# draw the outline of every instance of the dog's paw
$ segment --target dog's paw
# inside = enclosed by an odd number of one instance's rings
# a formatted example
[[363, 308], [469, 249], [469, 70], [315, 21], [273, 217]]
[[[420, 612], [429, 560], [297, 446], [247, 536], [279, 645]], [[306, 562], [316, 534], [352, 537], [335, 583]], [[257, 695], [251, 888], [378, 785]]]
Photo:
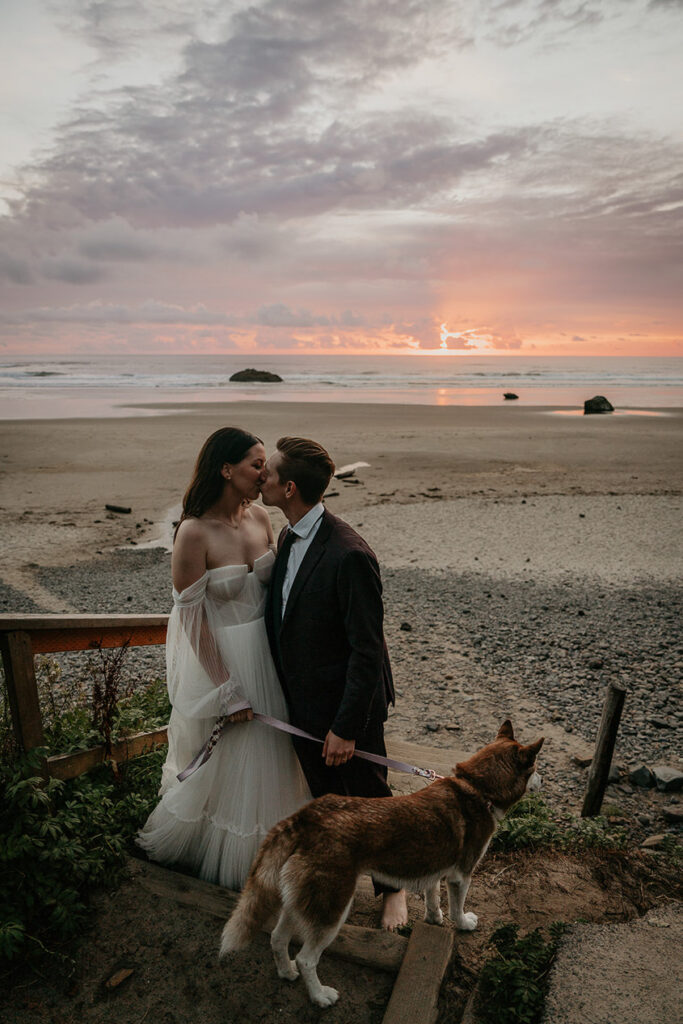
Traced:
[[437, 908], [433, 911], [426, 911], [425, 916], [425, 922], [434, 925], [443, 925], [443, 911], [439, 908]]
[[457, 927], [461, 930], [468, 931], [473, 930], [477, 927], [478, 921], [477, 914], [470, 912], [463, 914], [457, 923]]
[[290, 960], [288, 966], [280, 967], [278, 969], [278, 976], [283, 979], [291, 981], [296, 981], [299, 977], [299, 971], [294, 961]]
[[319, 992], [311, 996], [312, 1001], [316, 1004], [322, 1007], [328, 1007], [335, 1004], [339, 998], [339, 994], [337, 990], [329, 986], [321, 986]]

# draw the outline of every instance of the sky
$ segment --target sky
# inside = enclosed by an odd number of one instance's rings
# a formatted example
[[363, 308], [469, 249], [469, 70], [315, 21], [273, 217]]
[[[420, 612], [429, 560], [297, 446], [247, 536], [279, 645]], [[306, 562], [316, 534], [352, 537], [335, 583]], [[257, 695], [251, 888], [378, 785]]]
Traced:
[[683, 139], [683, 0], [206, 0], [0, 0], [0, 354], [295, 352], [611, 355], [683, 355]]

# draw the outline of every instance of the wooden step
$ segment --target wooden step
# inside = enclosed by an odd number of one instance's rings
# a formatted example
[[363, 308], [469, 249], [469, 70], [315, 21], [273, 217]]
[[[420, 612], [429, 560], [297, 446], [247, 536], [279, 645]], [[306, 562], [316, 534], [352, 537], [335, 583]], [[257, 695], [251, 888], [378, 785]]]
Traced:
[[449, 928], [430, 925], [420, 921], [415, 923], [400, 971], [396, 979], [382, 1024], [434, 1024], [437, 1016], [439, 992], [444, 974], [449, 963], [453, 945], [453, 933]]
[[[230, 916], [239, 898], [239, 894], [185, 874], [167, 869], [155, 863], [138, 860], [130, 860], [131, 874], [143, 888], [159, 896], [213, 915], [224, 920]], [[348, 925], [343, 925], [336, 939], [325, 952], [364, 966], [396, 974], [400, 969], [408, 944], [407, 937], [381, 930]], [[216, 945], [218, 950], [218, 935]]]

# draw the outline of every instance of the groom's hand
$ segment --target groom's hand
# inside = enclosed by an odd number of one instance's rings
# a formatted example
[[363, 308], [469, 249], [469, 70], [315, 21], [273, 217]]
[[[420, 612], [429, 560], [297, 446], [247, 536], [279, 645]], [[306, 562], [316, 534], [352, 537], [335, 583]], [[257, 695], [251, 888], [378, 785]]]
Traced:
[[344, 764], [353, 756], [355, 748], [355, 741], [342, 739], [336, 735], [330, 730], [325, 739], [323, 747], [322, 756], [325, 760], [326, 766], [340, 766]]

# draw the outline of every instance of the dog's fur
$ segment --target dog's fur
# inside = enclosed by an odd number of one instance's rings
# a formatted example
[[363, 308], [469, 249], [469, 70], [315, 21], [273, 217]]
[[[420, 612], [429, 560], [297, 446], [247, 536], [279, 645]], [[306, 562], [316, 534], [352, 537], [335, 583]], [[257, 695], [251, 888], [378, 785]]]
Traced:
[[[221, 957], [245, 946], [279, 912], [270, 940], [279, 976], [294, 981], [301, 972], [312, 1002], [325, 1007], [337, 1001], [338, 991], [320, 983], [316, 968], [322, 952], [334, 940], [350, 909], [359, 875], [365, 873], [396, 887], [425, 891], [425, 921], [441, 925], [440, 880], [447, 879], [450, 917], [460, 930], [473, 930], [477, 924], [476, 914], [462, 912], [473, 870], [485, 852], [499, 820], [524, 793], [541, 786], [534, 764], [544, 738], [526, 747], [516, 742], [509, 719], [500, 727], [496, 740], [454, 768], [454, 774], [410, 795], [387, 798], [368, 798], [327, 795], [314, 800], [269, 831], [258, 853], [237, 906], [222, 932]], [[295, 962], [289, 958], [289, 942], [295, 934], [304, 942]]]

